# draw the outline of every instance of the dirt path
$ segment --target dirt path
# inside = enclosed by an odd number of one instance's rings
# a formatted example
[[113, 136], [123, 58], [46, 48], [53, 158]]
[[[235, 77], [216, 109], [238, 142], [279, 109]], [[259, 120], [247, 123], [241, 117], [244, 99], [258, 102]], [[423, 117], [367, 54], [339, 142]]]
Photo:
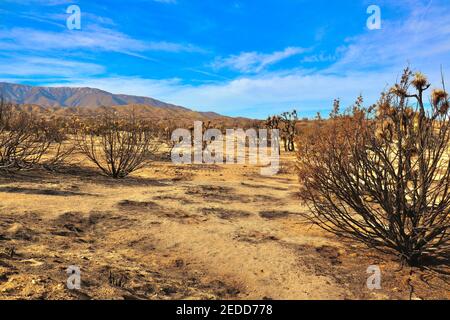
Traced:
[[158, 248], [189, 263], [189, 268], [202, 269], [212, 278], [227, 279], [242, 290], [238, 298], [251, 299], [273, 298], [278, 299], [337, 299], [345, 297], [345, 290], [330, 277], [318, 276], [301, 263], [295, 250], [285, 244], [290, 242], [303, 243], [314, 241], [317, 246], [327, 242], [324, 238], [305, 236], [288, 231], [286, 227], [298, 225], [304, 222], [298, 213], [301, 208], [297, 200], [292, 195], [297, 189], [295, 179], [275, 177], [260, 177], [256, 174], [251, 180], [246, 177], [249, 173], [249, 168], [234, 168], [232, 176], [222, 172], [225, 181], [214, 181], [218, 177], [212, 176], [209, 181], [199, 177], [190, 183], [178, 188], [178, 196], [183, 190], [196, 191], [201, 186], [205, 188], [193, 197], [200, 202], [204, 197], [208, 198], [208, 190], [225, 192], [219, 197], [212, 197], [199, 205], [172, 207], [175, 211], [181, 209], [195, 216], [200, 213], [207, 213], [207, 223], [180, 223], [169, 220], [159, 225], [155, 236], [158, 240]]
[[[284, 158], [282, 173], [274, 177], [260, 176], [259, 168], [242, 166], [201, 166], [179, 167], [166, 163], [158, 163], [136, 176], [121, 182], [112, 181], [92, 173], [28, 175], [2, 179], [0, 185], [0, 298], [99, 299], [284, 299], [408, 298], [408, 288], [399, 284], [406, 273], [388, 272], [384, 278], [385, 288], [379, 292], [369, 292], [365, 286], [367, 265], [379, 264], [386, 270], [395, 270], [397, 266], [375, 254], [343, 244], [338, 239], [305, 224], [301, 214], [307, 209], [301, 206], [296, 195], [298, 188], [297, 181], [292, 169], [292, 158]], [[70, 265], [81, 266], [83, 287], [81, 291], [69, 291], [65, 285], [67, 277], [65, 270]], [[446, 291], [445, 283], [442, 291], [434, 291], [439, 298]]]

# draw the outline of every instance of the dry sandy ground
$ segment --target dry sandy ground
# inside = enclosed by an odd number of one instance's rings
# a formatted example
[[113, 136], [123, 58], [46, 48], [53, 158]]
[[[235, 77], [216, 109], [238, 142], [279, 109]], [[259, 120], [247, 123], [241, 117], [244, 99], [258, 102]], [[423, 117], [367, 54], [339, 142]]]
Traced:
[[[86, 167], [73, 167], [58, 173], [26, 172], [0, 178], [0, 299], [410, 299], [450, 299], [449, 277], [435, 272], [400, 267], [392, 258], [339, 239], [305, 223], [301, 215], [306, 209], [297, 198], [298, 183], [293, 168], [293, 156], [284, 156], [282, 173], [274, 177], [260, 176], [258, 167], [233, 165], [215, 166], [175, 166], [168, 162], [159, 162], [123, 181], [113, 181]], [[368, 265], [379, 265], [382, 271], [382, 290], [369, 291], [366, 285]], [[81, 267], [81, 291], [66, 289], [66, 267], [73, 265]]]

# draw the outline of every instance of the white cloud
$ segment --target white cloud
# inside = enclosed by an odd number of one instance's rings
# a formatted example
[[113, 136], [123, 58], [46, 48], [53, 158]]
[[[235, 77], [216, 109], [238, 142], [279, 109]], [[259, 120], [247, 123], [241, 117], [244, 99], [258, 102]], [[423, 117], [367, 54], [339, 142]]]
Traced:
[[176, 4], [177, 2], [177, 0], [153, 0], [153, 1], [161, 3], [172, 4]]
[[80, 30], [65, 30], [61, 32], [43, 31], [26, 28], [0, 29], [0, 45], [3, 50], [15, 51], [24, 50], [39, 51], [62, 50], [70, 49], [73, 50], [88, 50], [117, 52], [134, 56], [145, 58], [145, 52], [154, 51], [177, 52], [202, 52], [202, 49], [190, 44], [182, 44], [169, 42], [145, 41], [134, 39], [123, 33], [98, 26], [94, 25]]
[[309, 56], [305, 56], [301, 61], [301, 62], [306, 63], [312, 63], [325, 62], [329, 62], [336, 61], [336, 55], [326, 54], [322, 52], [323, 53], [311, 55]]
[[73, 78], [69, 81], [64, 83], [58, 82], [49, 82], [44, 85], [51, 86], [65, 86], [69, 85], [73, 87], [86, 87], [97, 88], [117, 94], [127, 94], [132, 95], [153, 97], [157, 99], [160, 97], [169, 97], [182, 86], [180, 79], [167, 79], [163, 80], [155, 79], [145, 79], [138, 77], [126, 77], [112, 76], [114, 77], [102, 78]]
[[15, 57], [4, 57], [0, 58], [0, 74], [4, 77], [22, 77], [26, 76], [33, 77], [56, 77], [60, 79], [75, 77], [82, 77], [97, 76], [105, 72], [105, 67], [96, 64], [69, 60], [51, 58], [35, 57], [13, 56]]
[[272, 65], [290, 57], [304, 53], [307, 49], [296, 47], [289, 47], [281, 51], [274, 52], [269, 54], [265, 54], [256, 52], [244, 52], [237, 55], [232, 55], [228, 57], [224, 58], [219, 58], [213, 63], [213, 67], [217, 69], [222, 68], [228, 68], [236, 70], [241, 72], [248, 73], [259, 72], [263, 70], [270, 65]]
[[[410, 62], [413, 68], [420, 69], [429, 75], [433, 84], [439, 85], [440, 65], [444, 63], [444, 70], [450, 71], [450, 15], [447, 8], [436, 6], [418, 6], [417, 1], [413, 1], [415, 5], [409, 15], [404, 20], [390, 21], [383, 20], [383, 29], [378, 31], [368, 31], [361, 35], [348, 39], [344, 46], [337, 48], [336, 52], [311, 54], [305, 61], [326, 61], [332, 63], [324, 70], [290, 70], [260, 73], [269, 66], [288, 58], [306, 52], [305, 49], [293, 47], [267, 54], [255, 52], [246, 52], [216, 60], [214, 64], [215, 68], [230, 68], [246, 74], [235, 79], [197, 85], [187, 84], [179, 79], [146, 79], [138, 77], [110, 76], [98, 79], [89, 79], [89, 75], [99, 71], [95, 65], [85, 65], [87, 75], [80, 74], [66, 77], [71, 81], [55, 81], [49, 84], [58, 84], [95, 87], [116, 93], [123, 93], [148, 96], [165, 101], [203, 111], [213, 111], [233, 115], [250, 115], [262, 117], [296, 107], [302, 112], [310, 114], [317, 110], [331, 109], [333, 98], [342, 98], [344, 106], [349, 104], [362, 93], [367, 103], [374, 103], [380, 92], [395, 82], [404, 67]], [[152, 48], [151, 44], [132, 39], [122, 34], [103, 32], [98, 44], [87, 39], [82, 39], [78, 46], [103, 50], [129, 50], [133, 53], [140, 54]], [[18, 40], [31, 47], [41, 42], [44, 46], [51, 47], [64, 39], [60, 37], [44, 39], [37, 34], [39, 40], [30, 40], [24, 39], [26, 31], [22, 31]], [[180, 50], [184, 49], [168, 43], [153, 43], [153, 50]], [[0, 31], [0, 41], [4, 46], [9, 43], [3, 39]], [[59, 48], [67, 44], [59, 44]]]
[[[101, 79], [80, 79], [73, 81], [68, 85], [80, 87], [93, 87], [116, 93], [124, 93], [151, 97], [179, 105], [202, 111], [214, 111], [225, 114], [236, 115], [250, 115], [262, 117], [291, 108], [297, 107], [299, 111], [310, 114], [318, 110], [327, 110], [332, 104], [333, 98], [343, 97], [343, 102], [349, 104], [361, 93], [369, 100], [375, 100], [388, 81], [392, 82], [396, 79], [392, 73], [378, 74], [372, 78], [363, 73], [350, 74], [343, 76], [320, 74], [310, 74], [300, 71], [290, 74], [283, 74], [273, 73], [262, 76], [244, 77], [229, 81], [194, 86], [184, 83], [179, 79], [170, 79], [162, 80], [133, 77], [116, 77]], [[57, 83], [49, 83], [49, 85], [62, 85]], [[250, 108], [251, 112], [246, 113]]]
[[70, 4], [74, 2], [71, 0], [48, 0], [44, 1], [40, 0], [4, 0], [2, 1], [15, 3], [23, 5], [33, 5], [52, 6], [56, 6], [66, 4]]
[[435, 63], [450, 63], [450, 13], [448, 7], [432, 6], [430, 1], [409, 1], [410, 13], [406, 18], [393, 21], [383, 20], [382, 30], [368, 31], [364, 34], [349, 39], [344, 47], [339, 48], [341, 55], [337, 62], [331, 67], [330, 71], [339, 72], [358, 69], [362, 70], [375, 68], [379, 69], [405, 66], [409, 62], [414, 68], [427, 69], [431, 65], [433, 69], [440, 66]]

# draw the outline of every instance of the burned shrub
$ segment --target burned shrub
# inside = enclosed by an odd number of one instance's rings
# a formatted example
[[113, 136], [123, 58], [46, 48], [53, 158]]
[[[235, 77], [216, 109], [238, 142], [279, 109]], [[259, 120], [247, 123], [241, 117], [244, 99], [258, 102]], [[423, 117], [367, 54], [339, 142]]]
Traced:
[[19, 107], [1, 100], [0, 103], [0, 169], [7, 170], [29, 169], [39, 165], [50, 168], [63, 161], [71, 152], [72, 148], [63, 146], [64, 138], [58, 125], [54, 120], [46, 120], [36, 115], [32, 112], [26, 112]]
[[132, 114], [127, 117], [122, 119], [115, 112], [105, 112], [97, 118], [89, 120], [77, 131], [76, 138], [78, 148], [82, 153], [106, 175], [116, 179], [123, 178], [146, 165], [154, 154], [158, 148], [158, 139], [152, 126], [144, 122], [140, 121]]
[[335, 101], [335, 108], [329, 120], [318, 120], [315, 133], [299, 138], [298, 165], [299, 175], [302, 186], [300, 196], [310, 206], [311, 212], [310, 220], [324, 229], [340, 236], [362, 242], [370, 247], [396, 254], [409, 265], [421, 265], [431, 258], [435, 259], [449, 258], [450, 190], [450, 137], [449, 100], [445, 89], [432, 91], [431, 107], [427, 109], [424, 94], [430, 86], [425, 76], [419, 73], [413, 75], [408, 68], [404, 73], [400, 82], [382, 96], [375, 106], [366, 109], [362, 105], [362, 98], [358, 99], [352, 110], [343, 113], [339, 111], [339, 102]]

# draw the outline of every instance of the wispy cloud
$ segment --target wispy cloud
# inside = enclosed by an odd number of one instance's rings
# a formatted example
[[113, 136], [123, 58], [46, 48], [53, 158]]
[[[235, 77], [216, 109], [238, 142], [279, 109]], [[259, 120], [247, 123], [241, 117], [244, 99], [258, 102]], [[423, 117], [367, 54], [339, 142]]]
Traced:
[[[371, 31], [367, 30], [358, 35], [347, 39], [344, 45], [334, 48], [317, 46], [316, 51], [299, 47], [291, 47], [268, 53], [253, 51], [217, 58], [212, 63], [204, 62], [200, 70], [194, 66], [190, 70], [209, 78], [203, 82], [195, 82], [190, 79], [166, 78], [147, 76], [133, 77], [117, 74], [109, 74], [98, 65], [82, 61], [80, 65], [71, 65], [75, 61], [63, 61], [59, 66], [57, 61], [28, 60], [24, 58], [19, 61], [0, 59], [0, 69], [13, 73], [13, 68], [21, 66], [21, 77], [47, 73], [56, 77], [58, 72], [64, 76], [46, 83], [52, 85], [66, 85], [95, 87], [116, 93], [124, 93], [154, 97], [165, 101], [203, 111], [210, 110], [232, 115], [247, 115], [262, 117], [291, 108], [298, 108], [301, 113], [312, 114], [319, 109], [325, 112], [331, 107], [334, 98], [342, 98], [343, 104], [349, 104], [361, 93], [368, 103], [372, 103], [387, 86], [393, 84], [403, 68], [409, 63], [413, 68], [420, 69], [429, 75], [433, 83], [439, 83], [439, 68], [442, 63], [449, 72], [450, 62], [450, 14], [448, 6], [441, 7], [435, 2], [415, 0], [407, 0], [410, 10], [404, 10], [405, 4], [379, 0], [386, 6], [402, 6], [402, 17], [392, 20], [383, 19], [382, 30]], [[23, 48], [43, 57], [46, 52], [72, 49], [76, 50], [109, 51], [146, 56], [149, 51], [180, 52], [200, 52], [201, 48], [188, 44], [139, 40], [120, 32], [97, 26], [80, 32], [52, 32], [23, 29], [0, 30], [0, 47], [11, 55]], [[283, 69], [285, 60], [296, 56], [301, 64], [292, 69]], [[230, 80], [228, 74], [221, 69], [230, 69], [240, 73]], [[315, 39], [320, 42], [321, 35]]]
[[347, 44], [340, 48], [340, 57], [331, 69], [336, 72], [345, 72], [346, 70], [382, 68], [390, 68], [410, 63], [417, 68], [426, 68], [432, 61], [449, 62], [450, 46], [450, 15], [449, 7], [444, 7], [437, 5], [431, 6], [429, 1], [411, 1], [409, 16], [402, 19], [392, 21], [384, 20], [382, 30], [369, 31], [364, 34], [348, 39]]
[[269, 66], [291, 57], [305, 52], [307, 49], [296, 47], [289, 47], [281, 51], [277, 51], [269, 54], [265, 54], [256, 52], [244, 52], [237, 55], [232, 55], [228, 57], [224, 58], [217, 58], [215, 62], [213, 63], [213, 67], [217, 69], [224, 68], [228, 68], [242, 72], [249, 73], [260, 72]]
[[143, 96], [148, 96], [201, 111], [214, 111], [231, 115], [244, 115], [250, 108], [252, 116], [265, 117], [270, 114], [284, 111], [290, 108], [297, 108], [301, 114], [311, 115], [318, 111], [328, 110], [334, 98], [341, 97], [344, 104], [349, 104], [360, 94], [370, 101], [375, 99], [387, 83], [395, 81], [395, 75], [391, 73], [379, 73], [369, 77], [364, 73], [354, 73], [343, 75], [321, 74], [298, 70], [289, 74], [279, 73], [268, 73], [263, 76], [259, 75], [242, 77], [233, 80], [195, 85], [189, 84], [178, 78], [161, 80], [136, 77], [115, 77], [96, 79], [73, 79], [68, 83], [49, 83], [49, 85], [67, 85], [81, 87], [93, 87], [116, 93], [125, 93]]
[[71, 0], [48, 0], [44, 1], [40, 0], [2, 0], [5, 2], [15, 3], [17, 4], [29, 6], [27, 5], [53, 6], [56, 6], [66, 4], [71, 4], [74, 2]]
[[2, 50], [17, 51], [21, 50], [40, 51], [50, 51], [71, 49], [72, 50], [86, 50], [116, 52], [144, 58], [144, 52], [154, 51], [175, 52], [202, 52], [202, 49], [191, 44], [182, 44], [163, 41], [144, 41], [133, 38], [123, 33], [99, 26], [93, 25], [80, 31], [74, 30], [66, 30], [59, 32], [38, 30], [26, 28], [17, 28], [0, 30], [0, 44]]
[[40, 56], [18, 56], [16, 55], [12, 57], [0, 57], [0, 63], [1, 69], [0, 73], [2, 77], [39, 77], [43, 78], [52, 77], [63, 79], [74, 77], [84, 77], [97, 76], [105, 72], [105, 67], [92, 63], [69, 60], [61, 59], [38, 57]]
[[177, 2], [177, 0], [152, 0], [155, 2], [170, 4], [176, 4]]
[[332, 104], [333, 98], [341, 98], [344, 105], [348, 105], [361, 93], [368, 103], [373, 103], [382, 91], [395, 82], [402, 69], [409, 61], [413, 67], [421, 69], [430, 75], [432, 83], [439, 83], [439, 68], [441, 63], [449, 63], [450, 51], [450, 16], [441, 8], [435, 6], [430, 8], [427, 15], [419, 15], [415, 9], [402, 21], [384, 21], [382, 31], [369, 31], [351, 39], [343, 46], [330, 53], [321, 52], [305, 57], [305, 61], [329, 61], [328, 67], [308, 70], [296, 69], [259, 73], [268, 66], [287, 58], [305, 52], [303, 48], [290, 48], [270, 54], [264, 54], [253, 52], [228, 57], [215, 62], [217, 67], [232, 68], [244, 73], [254, 72], [254, 74], [244, 74], [234, 79], [196, 85], [187, 83], [180, 79], [171, 79], [161, 80], [136, 77], [114, 77], [99, 79], [72, 79], [72, 85], [91, 86], [118, 93], [129, 93], [154, 97], [176, 104], [199, 110], [211, 110], [232, 115], [250, 114], [257, 117], [262, 117], [291, 108], [297, 108], [301, 114], [311, 115], [320, 110], [325, 114]]
[[306, 56], [300, 61], [303, 63], [309, 63], [328, 62], [332, 62], [337, 60], [336, 55], [332, 54], [326, 54], [322, 52], [323, 53]]

